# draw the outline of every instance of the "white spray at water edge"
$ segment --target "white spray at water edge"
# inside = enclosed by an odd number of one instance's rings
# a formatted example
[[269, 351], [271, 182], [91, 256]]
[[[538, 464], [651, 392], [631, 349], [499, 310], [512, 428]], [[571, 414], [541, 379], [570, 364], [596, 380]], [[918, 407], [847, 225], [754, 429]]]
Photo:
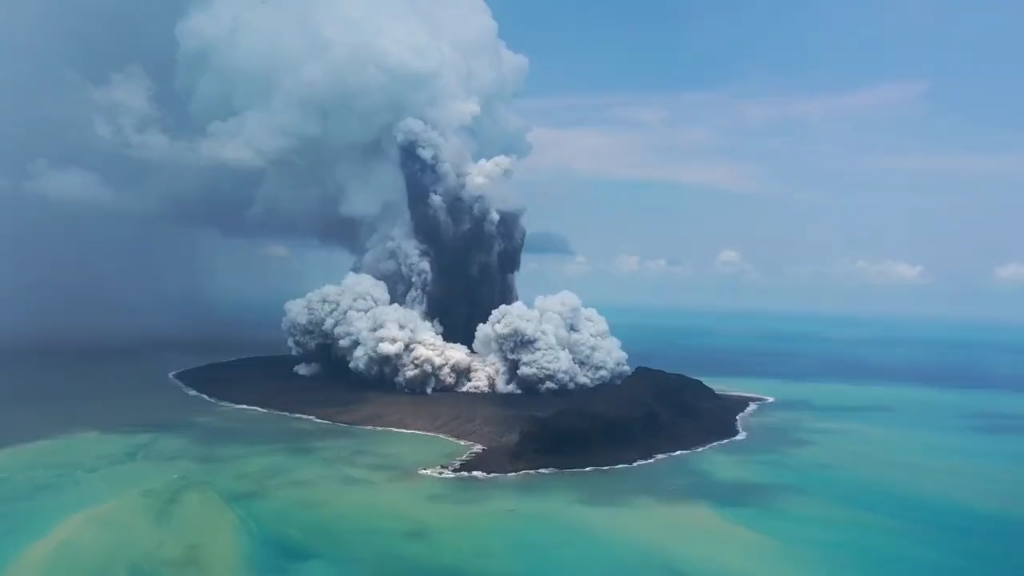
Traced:
[[511, 393], [533, 390], [573, 389], [617, 382], [631, 372], [620, 342], [611, 335], [607, 321], [594, 309], [584, 307], [576, 295], [567, 291], [537, 298], [532, 308], [518, 301], [495, 309], [486, 322], [478, 326], [472, 348], [444, 341], [436, 326], [417, 311], [392, 303], [385, 283], [366, 274], [349, 273], [340, 285], [326, 285], [286, 304], [282, 325], [294, 354], [307, 354], [327, 345], [335, 357], [345, 360], [353, 371], [365, 376], [391, 381], [404, 390], [429, 393], [435, 390]]

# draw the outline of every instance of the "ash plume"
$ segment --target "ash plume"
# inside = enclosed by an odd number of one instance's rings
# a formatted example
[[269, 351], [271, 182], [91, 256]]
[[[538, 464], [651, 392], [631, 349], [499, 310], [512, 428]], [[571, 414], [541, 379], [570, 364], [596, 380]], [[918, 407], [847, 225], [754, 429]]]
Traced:
[[[444, 142], [432, 128], [414, 120], [403, 123], [396, 135], [401, 147], [399, 161], [405, 180], [408, 215], [389, 232], [375, 236], [370, 249], [340, 285], [328, 285], [286, 304], [283, 326], [293, 353], [319, 360], [346, 362], [351, 369], [378, 382], [412, 392], [430, 393], [436, 390], [506, 393], [580, 388], [615, 382], [629, 374], [626, 355], [604, 319], [569, 292], [538, 298], [532, 309], [517, 300], [515, 281], [526, 237], [520, 212], [497, 209], [483, 191], [493, 175], [507, 173], [508, 161], [500, 157], [460, 166], [446, 160]], [[313, 374], [309, 362], [296, 365], [297, 374]]]
[[[0, 22], [0, 121], [6, 137], [0, 141], [0, 234], [8, 243], [0, 252], [0, 265], [20, 272], [0, 278], [0, 300], [33, 304], [0, 309], [0, 336], [15, 332], [68, 333], [70, 320], [85, 338], [100, 328], [146, 320], [146, 328], [212, 315], [192, 310], [222, 307], [221, 299], [243, 308], [242, 299], [227, 293], [226, 285], [247, 284], [246, 291], [274, 296], [305, 289], [318, 272], [283, 278], [278, 268], [302, 266], [300, 252], [321, 254], [338, 247], [340, 263], [380, 247], [375, 243], [408, 218], [396, 126], [415, 118], [439, 133], [446, 161], [456, 169], [499, 157], [522, 157], [528, 153], [527, 126], [511, 113], [509, 104], [524, 82], [529, 62], [503, 43], [491, 12], [483, 0], [106, 0], [6, 0]], [[293, 246], [297, 257], [268, 266], [258, 254], [267, 243]], [[468, 185], [504, 172], [499, 162], [466, 171]], [[90, 252], [89, 263], [64, 264], [68, 245]], [[249, 331], [250, 309], [239, 329]], [[132, 238], [124, 243], [106, 241], [113, 236]], [[187, 300], [190, 313], [174, 313]]]
[[[228, 236], [299, 245], [313, 240], [353, 257], [356, 273], [374, 282], [345, 282], [309, 300], [309, 314], [290, 308], [294, 342], [310, 342], [364, 372], [421, 391], [443, 388], [501, 391], [592, 385], [621, 373], [625, 355], [589, 356], [588, 338], [607, 338], [608, 350], [620, 348], [598, 325], [576, 321], [591, 314], [520, 306], [515, 282], [525, 237], [521, 211], [497, 206], [490, 183], [509, 176], [517, 160], [529, 154], [528, 127], [512, 113], [512, 101], [525, 82], [528, 60], [505, 45], [485, 0], [170, 0], [153, 3], [119, 0], [85, 4], [68, 0], [12, 0], [0, 23], [0, 53], [15, 55], [0, 62], [0, 121], [10, 137], [0, 144], [0, 220], [0, 235], [16, 234], [3, 257], [25, 273], [0, 281], [0, 292], [20, 301], [44, 288], [54, 327], [67, 319], [58, 289], [72, 277], [78, 286], [108, 269], [123, 283], [154, 277], [144, 288], [124, 289], [141, 300], [130, 310], [120, 296], [101, 301], [91, 293], [110, 292], [107, 280], [72, 307], [86, 311], [104, 303], [94, 324], [110, 325], [107, 316], [136, 317], [135, 308], [170, 308], [181, 285], [196, 302], [227, 291], [217, 282], [202, 282], [211, 271], [235, 270], [231, 257], [207, 261], [207, 247]], [[66, 245], [99, 246], [85, 234], [104, 236], [114, 227], [133, 234], [109, 234], [123, 252], [116, 267], [106, 265], [116, 250], [104, 251], [71, 277], [56, 269], [55, 259], [22, 257], [15, 248], [50, 240], [53, 254], [66, 253]], [[272, 277], [264, 267], [240, 281], [231, 273], [230, 304], [243, 301], [243, 291], [309, 288], [303, 279]], [[350, 302], [339, 291], [375, 295], [373, 312], [326, 313]], [[76, 236], [68, 243], [50, 233], [55, 214], [75, 225], [55, 227]], [[153, 268], [178, 272], [170, 279], [146, 272]], [[40, 217], [20, 225], [29, 208]], [[140, 296], [166, 294], [157, 304]], [[194, 237], [194, 250], [181, 249]]]
[[[487, 192], [492, 181], [510, 175], [516, 157], [528, 153], [528, 147], [510, 145], [523, 137], [506, 106], [514, 93], [516, 59], [494, 35], [493, 64], [504, 64], [507, 68], [467, 83], [463, 91], [451, 91], [446, 78], [480, 54], [459, 53], [451, 69], [432, 70], [435, 76], [418, 79], [427, 86], [443, 85], [445, 97], [427, 107], [416, 106], [394, 116], [392, 109], [359, 150], [380, 149], [380, 172], [401, 174], [400, 187], [404, 202], [396, 202], [393, 187], [375, 211], [368, 212], [354, 235], [359, 241], [344, 244], [358, 256], [353, 271], [340, 285], [325, 286], [287, 304], [283, 326], [293, 352], [322, 361], [324, 353], [370, 379], [411, 391], [428, 393], [436, 389], [485, 392], [508, 392], [583, 387], [616, 381], [628, 373], [625, 354], [599, 314], [568, 293], [538, 300], [532, 309], [518, 302], [515, 278], [520, 267], [526, 234], [521, 211], [497, 207]], [[441, 9], [448, 4], [487, 9], [475, 0], [445, 0], [427, 12]], [[498, 89], [477, 96], [479, 80], [496, 81]], [[410, 7], [403, 17], [432, 20]], [[407, 95], [395, 86], [384, 86], [384, 94]], [[456, 43], [459, 50], [480, 50], [481, 45]], [[313, 373], [312, 362], [296, 366], [300, 373]], [[361, 103], [378, 101], [368, 95], [353, 100]], [[352, 186], [342, 185], [338, 192], [343, 198]], [[412, 93], [437, 94], [414, 86]], [[210, 149], [211, 142], [200, 142], [199, 149]]]
[[432, 281], [427, 292], [425, 313], [439, 323], [446, 340], [466, 345], [472, 344], [476, 327], [485, 321], [492, 311], [500, 305], [512, 303], [517, 299], [515, 276], [520, 267], [525, 231], [521, 221], [521, 213], [492, 208], [484, 195], [467, 194], [461, 182], [445, 182], [431, 161], [431, 155], [415, 143], [407, 143], [401, 149], [401, 164], [406, 184], [406, 192], [413, 236], [423, 246], [424, 256], [430, 263]]
[[436, 390], [507, 393], [581, 388], [616, 382], [629, 373], [627, 358], [603, 317], [569, 292], [538, 298], [531, 309], [517, 299], [515, 276], [519, 268], [525, 235], [520, 212], [497, 209], [480, 190], [494, 171], [486, 168], [506, 163], [498, 158], [457, 169], [446, 163], [434, 131], [415, 121], [398, 132], [401, 146], [400, 164], [406, 181], [408, 218], [372, 239], [370, 248], [340, 285], [327, 285], [287, 304], [282, 325], [293, 353], [318, 361], [296, 365], [297, 374], [315, 374], [320, 362], [343, 361], [353, 370], [380, 383], [413, 392], [430, 393]]
[[99, 150], [136, 169], [144, 184], [123, 169], [120, 178], [108, 178], [116, 204], [190, 226], [212, 228], [233, 236], [310, 239], [347, 249], [357, 256], [367, 251], [380, 228], [393, 226], [408, 210], [402, 159], [407, 140], [396, 134], [414, 131], [420, 136], [417, 147], [435, 147], [439, 166], [453, 174], [464, 171], [470, 187], [505, 173], [512, 158], [528, 154], [527, 127], [509, 111], [511, 100], [523, 83], [528, 65], [526, 58], [511, 51], [499, 37], [491, 12], [483, 0], [177, 0], [183, 7], [178, 21], [170, 27], [175, 47], [173, 71], [131, 63], [89, 88], [89, 118]]
[[[341, 284], [324, 286], [286, 304], [283, 326], [293, 353], [320, 361], [341, 360], [357, 373], [411, 392], [429, 393], [438, 390], [509, 393], [581, 388], [616, 382], [630, 372], [618, 340], [611, 336], [607, 322], [593, 309], [583, 307], [579, 298], [568, 292], [537, 298], [532, 309], [521, 302], [499, 306], [476, 330], [472, 348], [444, 340], [431, 322], [418, 312], [391, 302], [385, 283], [364, 274], [350, 273]], [[302, 373], [312, 372], [306, 361], [296, 367]]]

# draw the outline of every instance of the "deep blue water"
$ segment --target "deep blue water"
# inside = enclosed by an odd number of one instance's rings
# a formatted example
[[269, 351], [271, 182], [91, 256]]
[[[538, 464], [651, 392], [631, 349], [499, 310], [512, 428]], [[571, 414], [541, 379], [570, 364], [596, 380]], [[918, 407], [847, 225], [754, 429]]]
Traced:
[[947, 320], [730, 312], [713, 313], [671, 310], [606, 310], [614, 332], [624, 343], [634, 364], [654, 364], [700, 376], [771, 378], [810, 381], [823, 380], [910, 383], [936, 387], [983, 388], [1024, 391], [1024, 325]]

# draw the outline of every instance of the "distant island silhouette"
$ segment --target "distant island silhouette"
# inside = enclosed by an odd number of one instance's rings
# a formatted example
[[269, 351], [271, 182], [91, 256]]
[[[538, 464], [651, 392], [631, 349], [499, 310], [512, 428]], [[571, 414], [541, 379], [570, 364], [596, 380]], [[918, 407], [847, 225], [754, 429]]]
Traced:
[[630, 465], [670, 454], [694, 450], [741, 436], [739, 417], [770, 399], [758, 396], [717, 392], [695, 378], [640, 366], [619, 383], [565, 391], [517, 394], [442, 392], [415, 395], [373, 382], [338, 364], [309, 377], [295, 374], [296, 356], [278, 355], [235, 359], [182, 370], [170, 375], [183, 387], [217, 402], [315, 418], [328, 422], [355, 426], [393, 429], [439, 435], [474, 446], [464, 457], [432, 471], [440, 475], [503, 474], [548, 470], [572, 470]]

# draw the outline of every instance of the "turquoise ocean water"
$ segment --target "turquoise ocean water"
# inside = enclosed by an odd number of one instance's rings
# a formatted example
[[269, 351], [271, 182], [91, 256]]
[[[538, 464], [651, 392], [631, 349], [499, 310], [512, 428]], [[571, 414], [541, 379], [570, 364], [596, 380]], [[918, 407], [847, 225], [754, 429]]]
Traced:
[[415, 471], [461, 454], [461, 447], [437, 438], [321, 425], [292, 418], [221, 408], [181, 393], [164, 376], [174, 369], [244, 350], [190, 350], [154, 346], [92, 353], [4, 354], [0, 396], [0, 576], [260, 575], [265, 576], [390, 575], [829, 576], [1024, 575], [1024, 328], [962, 323], [778, 316], [612, 311], [610, 317], [634, 362], [698, 375], [716, 387], [771, 395], [778, 401], [755, 412], [745, 424], [749, 439], [629, 469], [491, 479], [437, 479]]

